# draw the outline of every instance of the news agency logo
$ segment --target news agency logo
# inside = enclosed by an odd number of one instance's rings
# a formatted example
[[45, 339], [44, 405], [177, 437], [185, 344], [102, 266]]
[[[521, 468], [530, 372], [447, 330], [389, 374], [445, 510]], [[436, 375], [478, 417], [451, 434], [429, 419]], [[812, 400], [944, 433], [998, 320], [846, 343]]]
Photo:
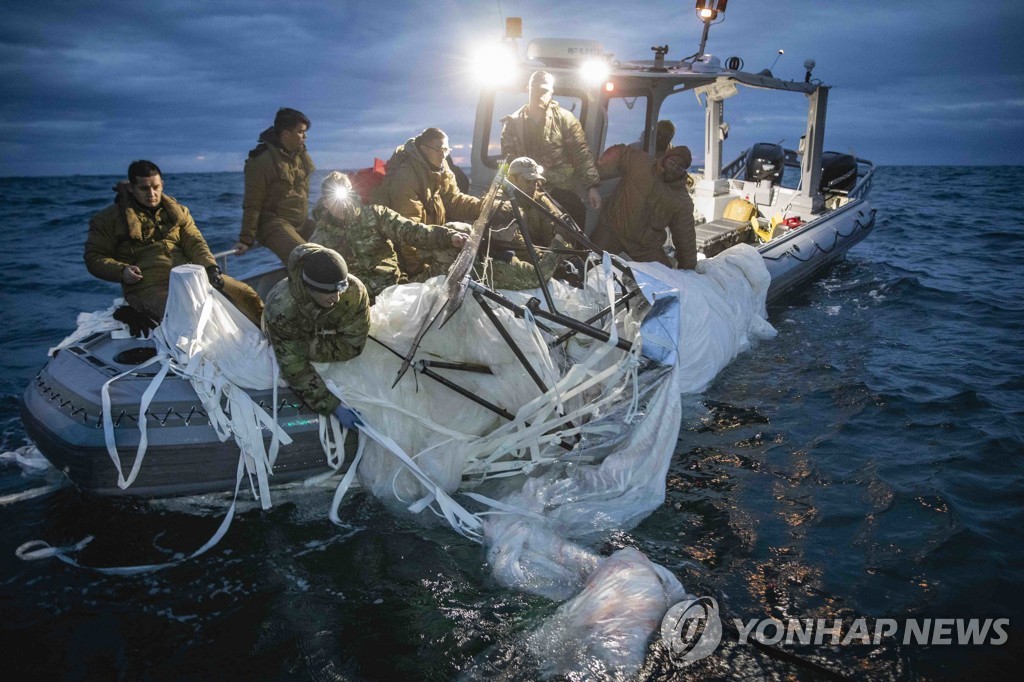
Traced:
[[[840, 619], [809, 618], [780, 620], [776, 618], [748, 619], [732, 619], [739, 646], [748, 645], [755, 641], [763, 645], [786, 647], [803, 645], [824, 646], [877, 645], [887, 640], [905, 645], [1004, 645], [1008, 640], [1009, 618], [961, 619], [933, 618], [896, 620], [887, 618], [871, 619], [861, 617], [847, 621]], [[723, 627], [717, 602], [713, 597], [699, 597], [685, 600], [671, 607], [661, 622], [661, 636], [674, 660], [687, 664], [703, 659], [713, 653], [722, 641]]]
[[708, 656], [718, 648], [722, 637], [722, 625], [717, 602], [713, 597], [700, 597], [677, 603], [668, 610], [661, 624], [661, 634], [674, 659], [687, 664], [700, 660]]
[[790, 618], [784, 621], [776, 618], [743, 620], [733, 619], [738, 633], [738, 644], [745, 645], [751, 640], [768, 645], [822, 645], [827, 646], [878, 645], [888, 640], [906, 645], [1002, 645], [1008, 641], [1009, 618], [994, 619], [912, 618], [901, 621], [883, 617], [874, 621], [861, 617], [848, 621], [837, 619]]

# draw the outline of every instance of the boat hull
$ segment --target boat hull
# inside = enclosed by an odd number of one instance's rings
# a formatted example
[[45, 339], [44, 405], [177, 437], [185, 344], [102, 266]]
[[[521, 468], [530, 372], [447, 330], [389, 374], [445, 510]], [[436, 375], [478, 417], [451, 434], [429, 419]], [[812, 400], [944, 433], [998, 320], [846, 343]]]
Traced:
[[[109, 379], [132, 369], [133, 363], [117, 360], [142, 354], [153, 345], [148, 341], [111, 338], [110, 333], [99, 333], [58, 352], [27, 387], [20, 402], [23, 424], [42, 454], [84, 492], [108, 496], [162, 497], [234, 490], [240, 453], [234, 439], [221, 442], [189, 381], [170, 375], [164, 379], [146, 414], [139, 416], [139, 401], [152, 380], [151, 366], [118, 379], [110, 385], [111, 415], [118, 456], [125, 477], [133, 466], [141, 436], [139, 418], [146, 420], [147, 446], [138, 476], [131, 486], [123, 489], [118, 486], [118, 474], [106, 445], [102, 415], [101, 388]], [[281, 388], [278, 395], [279, 423], [294, 441], [280, 448], [270, 481], [273, 485], [292, 482], [330, 471], [319, 438], [319, 419], [289, 390]], [[270, 390], [249, 392], [254, 401], [270, 411], [273, 398]], [[355, 434], [351, 434], [345, 450], [355, 451]], [[269, 432], [264, 440], [269, 447]]]
[[864, 239], [874, 229], [876, 212], [865, 199], [857, 199], [768, 243], [761, 245], [758, 249], [771, 276], [771, 281], [766, 302], [771, 303], [805, 284], [827, 268], [844, 259], [848, 250]]

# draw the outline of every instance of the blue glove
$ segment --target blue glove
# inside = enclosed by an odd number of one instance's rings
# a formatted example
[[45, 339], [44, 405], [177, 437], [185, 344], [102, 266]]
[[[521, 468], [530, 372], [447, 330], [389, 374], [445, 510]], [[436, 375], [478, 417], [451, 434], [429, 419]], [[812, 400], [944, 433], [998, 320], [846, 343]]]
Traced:
[[358, 412], [342, 403], [334, 412], [335, 416], [344, 427], [351, 430], [357, 430], [363, 423]]

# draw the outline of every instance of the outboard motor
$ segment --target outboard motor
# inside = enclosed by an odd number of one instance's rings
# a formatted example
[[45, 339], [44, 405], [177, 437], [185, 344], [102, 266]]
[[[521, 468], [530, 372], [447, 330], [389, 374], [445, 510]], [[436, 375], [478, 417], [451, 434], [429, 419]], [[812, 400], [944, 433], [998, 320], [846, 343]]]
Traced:
[[781, 183], [785, 165], [785, 150], [781, 145], [770, 143], [757, 143], [751, 147], [747, 154], [744, 181], [759, 182], [763, 180], [769, 180], [773, 186]]
[[820, 186], [819, 190], [823, 193], [836, 192], [836, 191], [847, 192], [855, 186], [857, 178], [857, 162], [855, 156], [836, 152], [823, 152], [822, 157], [822, 169]]

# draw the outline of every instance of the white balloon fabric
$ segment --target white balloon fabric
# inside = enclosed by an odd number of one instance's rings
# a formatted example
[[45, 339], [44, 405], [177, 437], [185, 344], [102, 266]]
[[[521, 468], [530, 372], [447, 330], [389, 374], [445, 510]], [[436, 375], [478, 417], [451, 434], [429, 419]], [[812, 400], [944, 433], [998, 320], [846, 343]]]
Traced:
[[[375, 340], [353, 361], [318, 367], [338, 394], [379, 431], [385, 433], [446, 493], [476, 489], [467, 496], [492, 510], [480, 518], [492, 573], [502, 584], [558, 600], [570, 600], [529, 641], [549, 674], [600, 669], [628, 677], [640, 667], [648, 641], [668, 607], [682, 599], [686, 592], [670, 573], [631, 548], [603, 559], [587, 546], [612, 530], [632, 528], [664, 502], [666, 473], [679, 435], [682, 394], [703, 391], [718, 372], [754, 341], [776, 334], [765, 318], [765, 298], [770, 278], [757, 251], [743, 244], [699, 264], [699, 271], [680, 271], [649, 263], [631, 263], [657, 316], [641, 321], [632, 310], [616, 310], [615, 334], [637, 344], [633, 354], [592, 339], [575, 337], [564, 351], [550, 349], [534, 323], [498, 308], [494, 311], [543, 380], [545, 391], [531, 378], [471, 296], [445, 326], [427, 333], [415, 358], [486, 365], [491, 374], [449, 370], [438, 371], [515, 416], [510, 422], [427, 377], [408, 371], [393, 391], [390, 386], [425, 312], [432, 307], [442, 281], [389, 288], [377, 298], [370, 328]], [[376, 496], [419, 512], [435, 499], [393, 453], [369, 441], [357, 475]], [[583, 292], [552, 282], [555, 305], [584, 320], [608, 304], [609, 272], [595, 267]], [[666, 363], [637, 373], [644, 356]], [[538, 292], [503, 292], [521, 303]], [[577, 443], [568, 456], [558, 443]], [[653, 338], [645, 353], [642, 329]], [[501, 476], [516, 472], [530, 474], [512, 480]]]

